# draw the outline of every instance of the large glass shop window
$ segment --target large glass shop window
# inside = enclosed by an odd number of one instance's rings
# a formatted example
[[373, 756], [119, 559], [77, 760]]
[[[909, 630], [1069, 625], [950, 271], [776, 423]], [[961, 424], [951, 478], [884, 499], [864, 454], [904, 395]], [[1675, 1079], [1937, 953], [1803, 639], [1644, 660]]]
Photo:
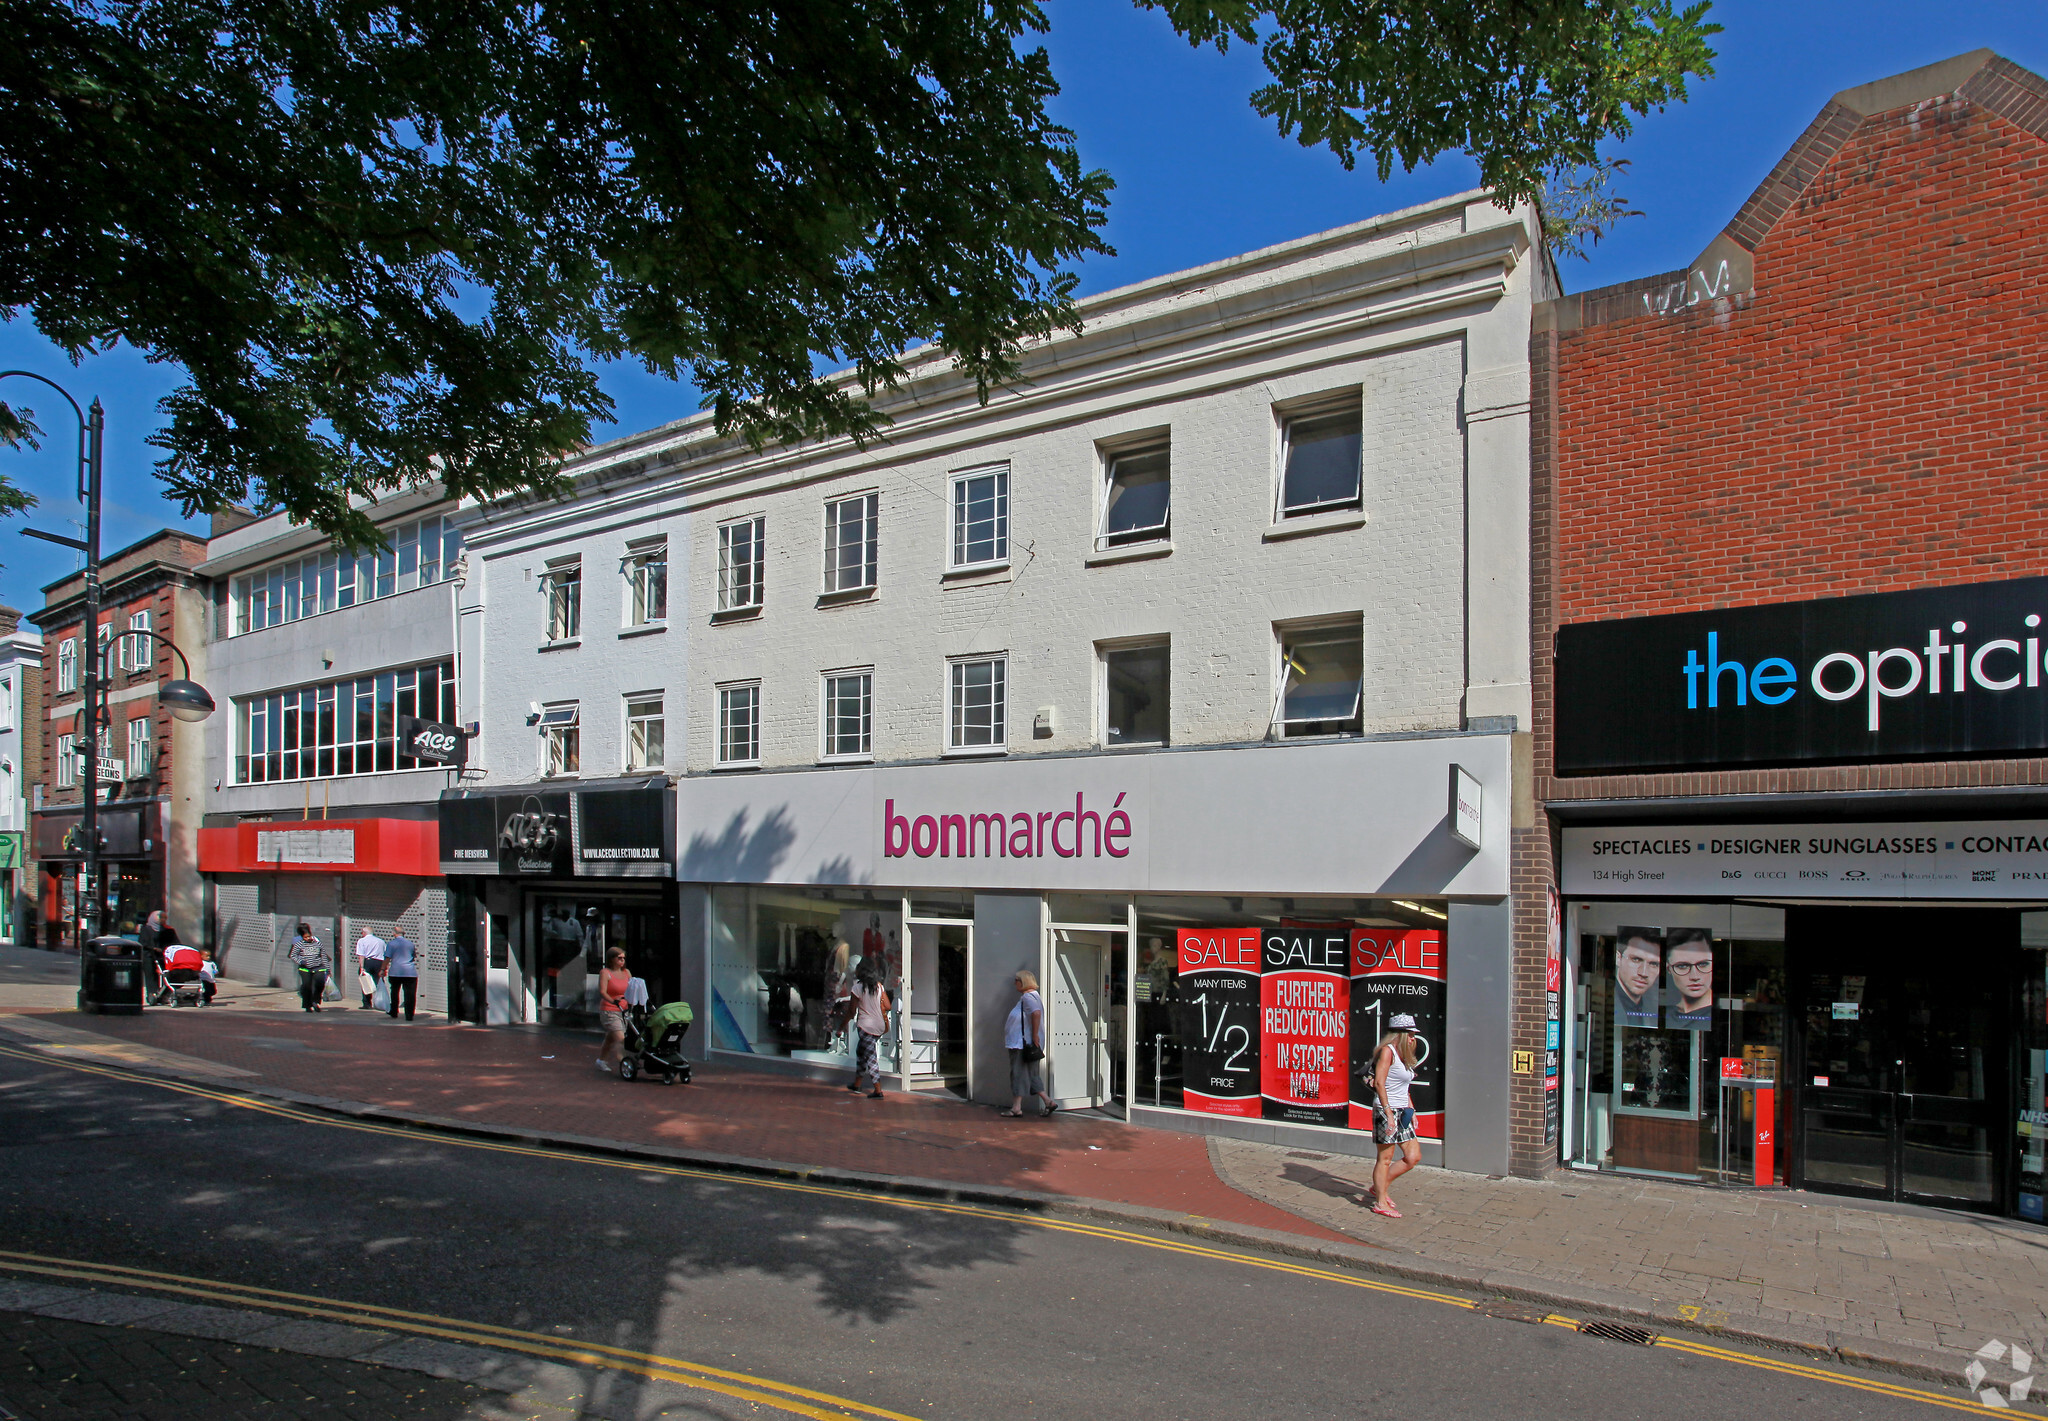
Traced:
[[675, 914], [657, 898], [583, 894], [572, 895], [538, 894], [531, 899], [533, 989], [538, 1007], [553, 1021], [597, 1020], [601, 984], [600, 975], [610, 947], [626, 951], [628, 972], [646, 982], [650, 1005], [658, 1006], [677, 999], [680, 986]]
[[1417, 1019], [1415, 1078], [1409, 1092], [1419, 1137], [1442, 1139], [1447, 914], [1441, 904], [1368, 899], [1140, 898], [1132, 1012], [1138, 1103], [1227, 1116], [1371, 1130], [1374, 1058], [1392, 1017], [1407, 1013]]
[[[1720, 1062], [1740, 1058], [1749, 1074], [1782, 1082], [1786, 1035], [1783, 911], [1740, 904], [1584, 903], [1575, 905], [1578, 949], [1574, 996], [1574, 1162], [1604, 1169], [1687, 1178], [1749, 1180], [1754, 1129], [1755, 1092], [1722, 1086]], [[1778, 1090], [1773, 1107], [1782, 1116], [1784, 1091]]]
[[2021, 913], [2021, 972], [2016, 1040], [2018, 1095], [2014, 1126], [2016, 1183], [2014, 1213], [2035, 1222], [2044, 1222], [2044, 1187], [2048, 1187], [2048, 913]]
[[[900, 1000], [903, 956], [902, 898], [873, 896], [861, 890], [724, 888], [714, 890], [711, 1045], [717, 1049], [851, 1067], [856, 1045], [851, 1024], [836, 1021], [833, 1007], [863, 956], [881, 960], [885, 986]], [[895, 1071], [894, 1032], [882, 1041], [882, 1069]]]

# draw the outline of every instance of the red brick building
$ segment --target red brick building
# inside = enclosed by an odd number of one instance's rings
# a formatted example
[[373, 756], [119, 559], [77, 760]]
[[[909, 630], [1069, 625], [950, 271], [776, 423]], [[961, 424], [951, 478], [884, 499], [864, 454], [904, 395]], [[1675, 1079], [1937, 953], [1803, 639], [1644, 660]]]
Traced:
[[[206, 779], [200, 726], [179, 722], [157, 701], [157, 685], [186, 673], [160, 637], [167, 637], [194, 658], [191, 674], [203, 682], [207, 592], [191, 570], [205, 559], [206, 538], [168, 528], [104, 558], [97, 644], [105, 651], [106, 716], [99, 735], [102, 804], [100, 819], [109, 908], [105, 932], [131, 932], [153, 911], [162, 909], [185, 938], [200, 941], [201, 887], [196, 867], [196, 836]], [[81, 857], [76, 833], [82, 801], [77, 743], [84, 736], [81, 682], [94, 643], [85, 636], [83, 575], [75, 574], [44, 587], [45, 606], [31, 617], [44, 634], [45, 660], [39, 721], [42, 733], [43, 800], [32, 814], [31, 851], [40, 868], [39, 897], [45, 946], [76, 944], [78, 916], [76, 881]], [[125, 635], [137, 628], [154, 632], [156, 638]]]
[[[2043, 1154], [2030, 1122], [2048, 1107], [2048, 632], [2048, 376], [2048, 81], [1983, 50], [1837, 95], [1699, 259], [1685, 270], [1566, 298], [1540, 309], [1532, 339], [1536, 826], [1521, 833], [1517, 1046], [1557, 1065], [1517, 1080], [1516, 1162], [1734, 1182], [1759, 1180], [2041, 1218]], [[1563, 893], [1557, 1026], [1545, 1022], [1546, 890]], [[1724, 1059], [1773, 1088], [1720, 1084]]]

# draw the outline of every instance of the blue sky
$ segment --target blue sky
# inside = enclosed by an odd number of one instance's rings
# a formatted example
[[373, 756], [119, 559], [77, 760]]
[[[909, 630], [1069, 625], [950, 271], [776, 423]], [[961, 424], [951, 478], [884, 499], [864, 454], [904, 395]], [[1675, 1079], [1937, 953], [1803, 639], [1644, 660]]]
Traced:
[[[1118, 179], [1106, 236], [1119, 255], [1083, 267], [1083, 291], [1092, 293], [1308, 234], [1476, 185], [1474, 165], [1457, 157], [1380, 184], [1368, 171], [1347, 173], [1325, 153], [1301, 148], [1251, 112], [1246, 97], [1265, 75], [1254, 51], [1192, 51], [1159, 16], [1113, 0], [1047, 0], [1053, 30], [1046, 40], [1062, 90], [1055, 116], [1078, 133], [1084, 160]], [[1904, 0], [1722, 0], [1712, 14], [1723, 26], [1715, 77], [1693, 84], [1690, 102], [1644, 118], [1616, 152], [1633, 163], [1619, 192], [1646, 215], [1623, 222], [1588, 262], [1564, 263], [1566, 288], [1580, 290], [1679, 267], [1704, 247], [1834, 92], [1979, 47], [1991, 47], [2036, 72], [2048, 72], [2048, 7], [2031, 0], [1951, 0], [1934, 9]], [[108, 408], [105, 547], [116, 548], [180, 520], [176, 506], [161, 498], [145, 438], [158, 424], [155, 402], [175, 386], [176, 374], [123, 349], [90, 359], [75, 369], [22, 318], [0, 326], [0, 369], [28, 368], [55, 378], [84, 403], [97, 394]], [[71, 489], [72, 440], [30, 382], [9, 381], [7, 395], [41, 410], [53, 436], [40, 454], [3, 454], [14, 477], [44, 500], [26, 521], [62, 533], [79, 514]], [[31, 609], [41, 604], [40, 586], [74, 569], [72, 554], [16, 535], [23, 520], [0, 520], [0, 601]], [[619, 409], [615, 435], [687, 415], [697, 408], [691, 391], [615, 365], [604, 380]]]

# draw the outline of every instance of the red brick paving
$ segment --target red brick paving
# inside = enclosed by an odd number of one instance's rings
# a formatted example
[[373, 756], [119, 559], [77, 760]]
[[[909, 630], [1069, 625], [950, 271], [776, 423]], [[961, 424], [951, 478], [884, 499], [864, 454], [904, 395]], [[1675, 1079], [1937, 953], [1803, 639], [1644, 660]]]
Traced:
[[333, 1008], [317, 1017], [281, 1012], [159, 1010], [128, 1018], [60, 1014], [66, 1025], [247, 1070], [272, 1087], [442, 1118], [788, 1163], [1019, 1189], [1148, 1207], [1337, 1242], [1353, 1240], [1239, 1192], [1216, 1178], [1203, 1137], [1063, 1114], [1053, 1119], [1003, 1119], [990, 1109], [893, 1093], [880, 1100], [740, 1066], [698, 1065], [693, 1084], [667, 1087], [654, 1080], [623, 1083], [592, 1068], [597, 1038], [567, 1032], [386, 1021], [380, 1014]]

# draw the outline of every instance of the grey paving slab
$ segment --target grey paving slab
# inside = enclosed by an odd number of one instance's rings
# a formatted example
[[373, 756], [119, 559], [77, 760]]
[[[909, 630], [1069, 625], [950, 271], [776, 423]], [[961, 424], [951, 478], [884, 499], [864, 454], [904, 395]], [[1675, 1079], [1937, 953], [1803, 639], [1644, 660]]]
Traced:
[[1894, 1349], [1917, 1349], [1960, 1359], [1990, 1338], [2021, 1342], [2037, 1355], [2048, 1354], [2048, 1229], [1933, 1209], [1885, 1207], [1789, 1191], [1724, 1191], [1577, 1173], [1540, 1180], [1490, 1180], [1425, 1168], [1406, 1176], [1394, 1190], [1404, 1219], [1374, 1216], [1361, 1200], [1371, 1181], [1368, 1161], [1332, 1159], [1315, 1190], [1289, 1179], [1278, 1148], [1219, 1138], [1211, 1154], [1225, 1182], [1269, 1203], [1393, 1253], [1450, 1265], [1509, 1271], [1521, 1278], [1698, 1308], [1703, 1316], [1726, 1316], [1731, 1330], [1748, 1321]]
[[316, 1321], [302, 1320], [286, 1322], [249, 1334], [242, 1340], [249, 1344], [313, 1355], [343, 1358], [360, 1358], [396, 1340], [396, 1334]]

